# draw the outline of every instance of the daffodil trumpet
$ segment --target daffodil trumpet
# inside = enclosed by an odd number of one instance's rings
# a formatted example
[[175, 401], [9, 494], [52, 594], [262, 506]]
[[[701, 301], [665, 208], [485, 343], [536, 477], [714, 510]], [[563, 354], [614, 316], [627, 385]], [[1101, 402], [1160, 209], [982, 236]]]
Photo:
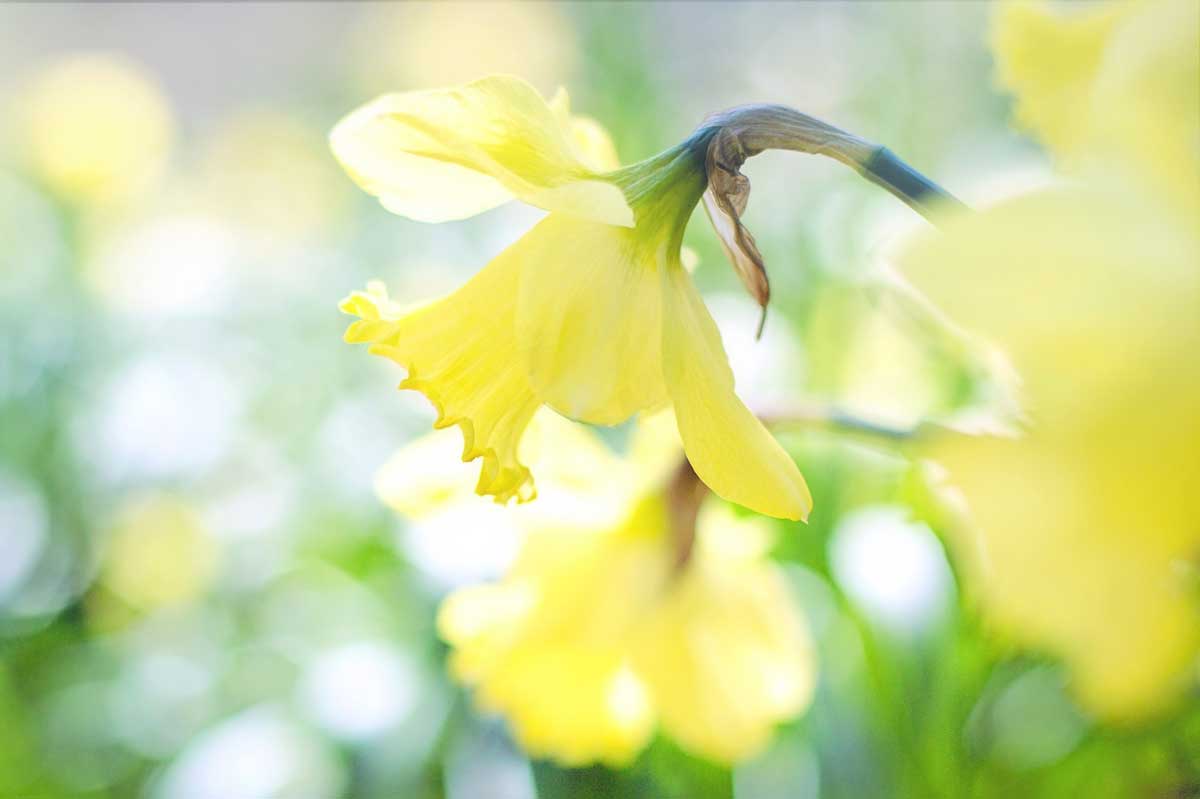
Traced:
[[345, 337], [401, 364], [409, 372], [401, 386], [425, 393], [439, 413], [434, 427], [460, 426], [464, 437], [463, 459], [483, 461], [476, 491], [502, 502], [534, 498], [533, 478], [518, 454], [525, 427], [542, 404], [581, 422], [612, 426], [640, 414], [672, 406], [688, 461], [698, 477], [717, 495], [771, 517], [805, 519], [812, 499], [796, 464], [738, 397], [721, 337], [680, 257], [684, 230], [700, 199], [737, 274], [764, 311], [771, 295], [765, 265], [753, 237], [740, 221], [749, 197], [749, 180], [738, 170], [747, 158], [772, 147], [821, 154], [843, 161], [925, 214], [950, 196], [883, 149], [782, 105], [743, 106], [708, 117], [684, 143], [622, 169], [609, 137], [595, 121], [571, 115], [564, 91], [548, 102], [529, 85], [513, 77], [493, 76], [456, 88], [384, 96], [347, 116], [331, 133], [331, 148], [350, 176], [392, 212], [428, 222], [462, 219], [516, 198], [550, 213], [455, 293], [415, 309], [402, 308], [377, 284], [344, 300], [341, 309], [357, 317]]

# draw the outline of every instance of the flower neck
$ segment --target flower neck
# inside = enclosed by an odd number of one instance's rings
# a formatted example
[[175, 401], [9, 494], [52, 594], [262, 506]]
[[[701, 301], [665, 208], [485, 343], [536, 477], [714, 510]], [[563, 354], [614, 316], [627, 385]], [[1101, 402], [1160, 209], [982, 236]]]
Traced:
[[645, 160], [621, 169], [607, 176], [623, 191], [635, 215], [637, 236], [644, 241], [665, 242], [670, 252], [678, 252], [687, 223], [707, 186], [705, 158], [709, 140], [715, 131], [697, 131], [686, 141]]

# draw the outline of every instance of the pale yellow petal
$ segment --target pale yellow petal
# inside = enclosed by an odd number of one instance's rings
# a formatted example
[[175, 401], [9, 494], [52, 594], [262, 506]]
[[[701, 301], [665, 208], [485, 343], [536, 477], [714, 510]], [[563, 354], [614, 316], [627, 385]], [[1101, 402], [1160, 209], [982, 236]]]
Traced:
[[635, 231], [551, 214], [514, 246], [522, 263], [517, 335], [534, 389], [543, 401], [569, 417], [596, 424], [618, 424], [641, 410], [661, 406], [667, 400], [660, 361], [661, 292], [654, 252], [641, 243]]
[[[1099, 138], [1130, 161], [1126, 169], [1137, 170], [1178, 207], [1181, 218], [1194, 222], [1200, 213], [1200, 39], [1200, 4], [1192, 0], [1161, 0], [1140, 5], [1115, 31], [1095, 83], [1094, 98]], [[1098, 165], [1101, 169], [1116, 167], [1110, 160]]]
[[427, 222], [463, 218], [500, 204], [513, 197], [542, 208], [618, 225], [633, 226], [633, 214], [619, 188], [600, 178], [577, 157], [572, 133], [534, 88], [514, 77], [493, 76], [456, 88], [386, 95], [355, 111], [337, 125], [331, 135], [331, 148], [352, 178], [394, 212]]
[[900, 258], [901, 270], [963, 329], [986, 336], [1010, 358], [1023, 382], [1028, 412], [1034, 422], [1073, 426], [1090, 424], [1090, 415], [1104, 408], [1100, 400], [1138, 389], [1150, 400], [1155, 383], [1163, 390], [1186, 374], [1195, 374], [1195, 353], [1200, 345], [1200, 276], [1200, 230], [1183, 225], [1151, 196], [1139, 195], [1135, 185], [1102, 185], [1047, 190], [1009, 200], [984, 212], [954, 218], [912, 245]]
[[607, 130], [594, 118], [570, 114], [570, 98], [565, 88], [560, 87], [549, 103], [559, 120], [559, 124], [567, 131], [576, 156], [587, 167], [598, 172], [609, 172], [620, 168], [620, 162], [613, 140]]
[[996, 16], [993, 31], [993, 44], [1000, 82], [1016, 95], [1015, 116], [1021, 125], [1033, 131], [1060, 157], [1073, 157], [1090, 138], [1093, 107], [1093, 85], [1114, 30], [1130, 10], [1132, 2], [1073, 6], [1055, 6], [1030, 0], [1002, 4]]
[[1196, 32], [1200, 27], [1200, 5], [1192, 0], [1156, 0], [1073, 5], [1023, 1], [1004, 4], [996, 17], [994, 39], [1000, 81], [1016, 95], [1017, 122], [1035, 133], [1061, 159], [1076, 171], [1083, 166], [1102, 172], [1125, 172], [1149, 180], [1182, 206], [1183, 213], [1194, 217], [1200, 204], [1200, 53]]
[[536, 602], [536, 588], [521, 581], [510, 581], [503, 584], [488, 584], [459, 589], [448, 596], [439, 608], [437, 620], [438, 633], [453, 649], [448, 663], [455, 678], [468, 683], [475, 683], [485, 678], [503, 662], [518, 637], [525, 618]]
[[718, 762], [736, 763], [762, 750], [776, 725], [801, 713], [810, 702], [815, 682], [815, 659], [804, 621], [777, 567], [755, 557], [727, 559], [722, 546], [708, 547], [704, 539], [729, 520], [728, 514], [702, 515], [696, 557], [651, 614], [635, 648], [635, 665], [652, 691], [665, 732], [691, 752]]
[[475, 687], [479, 704], [506, 717], [523, 749], [535, 756], [551, 758], [567, 765], [583, 765], [599, 761], [618, 766], [627, 764], [647, 743], [654, 727], [653, 700], [629, 663], [627, 641], [661, 591], [672, 562], [665, 538], [666, 514], [660, 502], [649, 501], [627, 510], [627, 518], [617, 527], [596, 530], [536, 529], [526, 537], [518, 560], [503, 584], [456, 592], [445, 603], [439, 619], [441, 634], [452, 647], [451, 665], [456, 677]]
[[984, 334], [1012, 360], [1022, 378], [1028, 419], [1026, 435], [1013, 441], [945, 439], [927, 453], [948, 470], [949, 484], [962, 493], [970, 519], [958, 525], [953, 546], [972, 578], [966, 585], [980, 594], [984, 615], [1020, 645], [1061, 656], [1070, 668], [1076, 693], [1093, 712], [1109, 720], [1140, 719], [1163, 708], [1184, 689], [1200, 646], [1200, 603], [1187, 577], [1200, 551], [1200, 482], [1195, 456], [1200, 442], [1200, 315], [1200, 238], [1193, 224], [1183, 224], [1155, 198], [1110, 178], [1104, 183], [1038, 192], [953, 221], [902, 256], [903, 269], [959, 322]]
[[411, 519], [426, 517], [466, 497], [473, 497], [476, 479], [471, 468], [458, 460], [462, 449], [461, 436], [455, 431], [445, 429], [434, 431], [407, 444], [395, 453], [376, 474], [375, 485], [377, 495], [394, 510]]
[[457, 292], [409, 313], [403, 313], [379, 293], [356, 293], [342, 303], [342, 311], [361, 317], [346, 331], [346, 341], [371, 343], [370, 352], [390, 358], [406, 368], [409, 374], [399, 387], [420, 391], [432, 402], [438, 413], [435, 428], [459, 425], [464, 436], [463, 460], [483, 459], [476, 491], [502, 502], [515, 498], [522, 502], [535, 496], [529, 469], [518, 460], [518, 448], [524, 429], [540, 404], [516, 358], [513, 324], [519, 266], [508, 251], [503, 253]]
[[698, 476], [719, 496], [769, 516], [790, 519], [805, 519], [813, 503], [805, 482], [794, 461], [734, 393], [734, 380], [717, 328], [686, 271], [676, 266], [663, 271], [663, 316], [662, 335], [663, 369], [686, 454]]
[[479, 701], [487, 709], [504, 712], [523, 750], [535, 757], [547, 757], [568, 766], [585, 766], [599, 761], [617, 767], [628, 765], [649, 740], [655, 726], [651, 700], [639, 678], [626, 666], [620, 647], [599, 648], [585, 645], [531, 645], [521, 648], [480, 688]]
[[1191, 439], [1188, 445], [1142, 440], [1142, 457], [1136, 458], [1115, 440], [1146, 431], [1129, 430], [1129, 417], [1117, 413], [1107, 424], [1070, 438], [1036, 430], [1027, 440], [959, 440], [938, 445], [928, 453], [947, 470], [947, 482], [962, 494], [969, 517], [954, 532], [951, 544], [970, 580], [965, 585], [980, 598], [985, 618], [1012, 640], [1026, 647], [1061, 657], [1070, 669], [1073, 690], [1091, 711], [1110, 721], [1138, 720], [1162, 710], [1183, 695], [1194, 676], [1194, 664], [1200, 652], [1200, 601], [1191, 582], [1200, 545], [1197, 501], [1200, 485], [1192, 474], [1200, 432], [1195, 423], [1173, 432], [1178, 438]]

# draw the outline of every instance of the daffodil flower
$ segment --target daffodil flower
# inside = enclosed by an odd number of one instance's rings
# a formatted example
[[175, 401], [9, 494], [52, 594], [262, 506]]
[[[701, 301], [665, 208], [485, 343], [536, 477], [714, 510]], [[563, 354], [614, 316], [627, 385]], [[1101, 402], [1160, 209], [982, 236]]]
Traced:
[[777, 106], [747, 106], [710, 117], [683, 143], [640, 163], [617, 169], [607, 137], [595, 123], [570, 116], [564, 93], [548, 104], [532, 87], [512, 77], [489, 77], [458, 88], [384, 96], [346, 117], [331, 134], [332, 149], [351, 177], [392, 211], [426, 222], [460, 219], [516, 198], [550, 214], [455, 293], [417, 309], [401, 309], [378, 284], [343, 301], [342, 310], [358, 317], [345, 336], [403, 365], [409, 373], [401, 387], [422, 391], [438, 409], [437, 427], [459, 424], [465, 439], [463, 459], [483, 459], [477, 491], [502, 501], [534, 497], [532, 476], [516, 455], [522, 433], [536, 409], [544, 404], [573, 419], [599, 425], [616, 425], [641, 412], [673, 407], [688, 458], [700, 478], [718, 495], [764, 514], [789, 519], [806, 518], [812, 503], [805, 481], [790, 457], [738, 397], [720, 334], [679, 256], [684, 228], [701, 198], [739, 275], [764, 309], [770, 295], [761, 253], [741, 221], [750, 185], [738, 169], [746, 158], [771, 147], [831, 154], [892, 189], [919, 209], [940, 193], [886, 151], [797, 112]]
[[1009, 3], [997, 17], [997, 58], [1002, 79], [1016, 93], [1017, 120], [1045, 142], [1071, 179], [948, 222], [941, 232], [913, 244], [901, 261], [906, 274], [960, 323], [988, 337], [1009, 359], [1022, 378], [1027, 434], [1015, 439], [945, 440], [932, 452], [965, 502], [971, 523], [959, 525], [955, 544], [988, 619], [1015, 642], [1060, 656], [1070, 668], [1076, 693], [1090, 710], [1107, 720], [1132, 721], [1168, 707], [1194, 679], [1200, 644], [1200, 600], [1196, 576], [1200, 559], [1200, 163], [1199, 6], [1192, 0], [1158, 0], [1055, 11], [1039, 3]]
[[[501, 581], [456, 590], [442, 603], [438, 631], [449, 644], [452, 675], [473, 688], [480, 707], [505, 716], [524, 751], [570, 765], [630, 763], [660, 728], [688, 751], [715, 761], [733, 764], [764, 748], [775, 726], [805, 710], [814, 687], [814, 660], [805, 622], [780, 569], [768, 559], [773, 528], [759, 517], [737, 517], [724, 502], [705, 501], [702, 486], [687, 467], [669, 411], [640, 421], [626, 457], [616, 457], [589, 430], [543, 409], [534, 419], [525, 454], [544, 476], [542, 501], [507, 511], [526, 535], [516, 561]], [[381, 475], [378, 487], [385, 502], [417, 517], [449, 511], [465, 497], [453, 475], [432, 476], [422, 463], [445, 441], [426, 438], [403, 449]]]

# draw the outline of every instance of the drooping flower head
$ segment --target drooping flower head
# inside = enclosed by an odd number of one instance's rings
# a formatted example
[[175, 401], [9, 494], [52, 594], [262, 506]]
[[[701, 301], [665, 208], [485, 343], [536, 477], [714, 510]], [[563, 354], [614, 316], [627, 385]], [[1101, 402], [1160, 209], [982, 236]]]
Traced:
[[812, 502], [795, 463], [739, 398], [719, 332], [679, 257], [684, 229], [701, 197], [740, 276], [764, 309], [770, 294], [761, 255], [740, 219], [750, 186], [738, 170], [744, 159], [771, 146], [825, 152], [852, 164], [877, 181], [906, 183], [899, 192], [919, 204], [927, 189], [883, 150], [787, 108], [751, 105], [710, 117], [685, 142], [640, 163], [617, 169], [607, 137], [596, 123], [570, 116], [563, 92], [548, 104], [532, 87], [512, 77], [489, 77], [458, 88], [386, 96], [349, 115], [331, 134], [332, 149], [351, 176], [392, 211], [426, 222], [463, 218], [516, 198], [551, 213], [455, 293], [417, 309], [401, 309], [377, 285], [344, 301], [343, 310], [360, 318], [346, 333], [347, 341], [371, 343], [371, 351], [393, 359], [409, 371], [401, 387], [422, 391], [438, 409], [437, 427], [459, 424], [465, 439], [463, 458], [483, 460], [477, 491], [502, 501], [534, 497], [533, 477], [517, 457], [518, 441], [535, 410], [544, 404], [573, 419], [600, 425], [618, 424], [639, 413], [673, 407], [688, 458], [699, 477], [718, 495], [765, 514], [788, 519], [806, 518]]

